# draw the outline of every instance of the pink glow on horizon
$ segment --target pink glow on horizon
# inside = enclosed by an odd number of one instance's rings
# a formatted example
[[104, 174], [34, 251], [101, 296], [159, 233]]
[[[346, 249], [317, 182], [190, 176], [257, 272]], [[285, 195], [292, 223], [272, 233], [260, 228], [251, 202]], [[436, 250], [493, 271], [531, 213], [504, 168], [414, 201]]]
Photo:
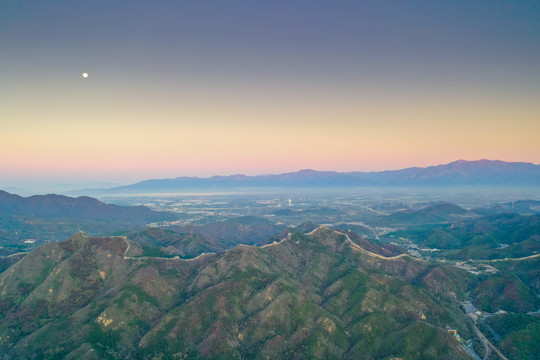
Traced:
[[[411, 167], [424, 167], [442, 165], [459, 159], [454, 158], [443, 161], [429, 161], [413, 163], [408, 163], [404, 160], [392, 162], [385, 162], [365, 161], [357, 166], [351, 166], [343, 162], [337, 163], [318, 163], [314, 161], [299, 164], [292, 161], [288, 164], [277, 161], [264, 163], [246, 164], [218, 163], [179, 164], [172, 166], [161, 163], [142, 163], [135, 167], [128, 163], [120, 166], [115, 162], [105, 163], [100, 163], [98, 168], [94, 169], [88, 165], [67, 163], [61, 164], [36, 165], [31, 168], [24, 168], [20, 166], [7, 166], [4, 178], [23, 179], [53, 179], [60, 180], [67, 179], [93, 181], [116, 181], [124, 183], [128, 183], [150, 179], [167, 178], [173, 178], [185, 176], [208, 177], [216, 175], [233, 175], [237, 174], [252, 175], [275, 174], [294, 172], [305, 169], [310, 169], [320, 171], [335, 171], [339, 172], [360, 171], [373, 171], [396, 170]], [[501, 159], [505, 161], [520, 161], [520, 159]], [[464, 158], [468, 160], [477, 160], [482, 158]], [[5, 176], [7, 172], [11, 176]], [[90, 164], [95, 166], [99, 164]]]
[[[463, 159], [475, 160], [483, 158], [540, 163], [540, 145], [538, 141], [540, 104], [528, 98], [493, 95], [489, 98], [472, 101], [459, 93], [436, 97], [428, 92], [421, 94], [400, 94], [392, 100], [356, 97], [348, 93], [324, 98], [323, 94], [311, 94], [309, 88], [296, 101], [275, 95], [279, 101], [267, 102], [259, 95], [248, 92], [232, 96], [224, 89], [212, 89], [212, 93], [223, 92], [223, 97], [208, 106], [205, 93], [193, 94], [180, 107], [165, 90], [151, 96], [123, 86], [115, 89], [120, 97], [113, 101], [113, 90], [92, 93], [92, 102], [75, 91], [72, 98], [30, 90], [28, 96], [39, 100], [32, 106], [27, 106], [24, 97], [9, 98], [0, 115], [7, 119], [0, 134], [0, 167], [3, 171], [2, 178], [87, 178], [120, 181], [130, 181], [164, 177], [225, 175], [241, 173], [249, 175], [290, 172], [305, 169], [340, 171], [376, 171], [436, 165]], [[519, 119], [518, 124], [507, 119]]]

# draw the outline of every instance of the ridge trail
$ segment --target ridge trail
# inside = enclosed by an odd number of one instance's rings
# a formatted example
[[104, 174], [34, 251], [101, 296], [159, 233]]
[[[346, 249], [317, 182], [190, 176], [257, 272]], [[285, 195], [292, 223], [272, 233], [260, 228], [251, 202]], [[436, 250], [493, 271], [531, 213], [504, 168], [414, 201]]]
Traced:
[[405, 253], [394, 256], [389, 257], [372, 252], [365, 249], [360, 246], [354, 242], [352, 240], [348, 234], [338, 231], [339, 230], [330, 229], [325, 226], [321, 226], [306, 234], [308, 235], [313, 235], [317, 230], [321, 229], [325, 229], [333, 232], [340, 235], [345, 236], [347, 242], [352, 248], [365, 254], [369, 256], [378, 258], [384, 260], [395, 260], [406, 257], [410, 257], [412, 259], [423, 261], [422, 259], [416, 258], [410, 255]]

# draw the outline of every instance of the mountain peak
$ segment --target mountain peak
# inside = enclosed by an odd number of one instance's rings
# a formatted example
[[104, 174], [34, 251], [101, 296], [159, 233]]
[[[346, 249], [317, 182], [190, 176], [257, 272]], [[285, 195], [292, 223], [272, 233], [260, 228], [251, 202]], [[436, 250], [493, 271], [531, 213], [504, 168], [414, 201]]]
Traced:
[[518, 164], [525, 165], [525, 164], [534, 166], [534, 164], [529, 162], [507, 162], [500, 160], [481, 159], [477, 160], [467, 160], [461, 159], [447, 164], [441, 165], [440, 166], [463, 165], [473, 165], [471, 166], [478, 165], [491, 165], [495, 166], [500, 165], [500, 166], [511, 165], [516, 165]]
[[299, 170], [298, 173], [303, 174], [314, 174], [320, 172], [312, 169], [301, 169], [303, 170]]

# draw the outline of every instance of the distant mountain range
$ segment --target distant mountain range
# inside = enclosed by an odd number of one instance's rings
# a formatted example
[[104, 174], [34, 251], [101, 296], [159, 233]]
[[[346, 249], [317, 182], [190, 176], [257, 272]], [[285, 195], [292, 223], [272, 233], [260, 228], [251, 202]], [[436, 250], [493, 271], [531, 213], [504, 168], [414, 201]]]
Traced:
[[430, 186], [540, 186], [540, 165], [529, 163], [486, 160], [470, 161], [460, 160], [447, 164], [422, 168], [414, 167], [405, 169], [374, 172], [342, 172], [305, 170], [275, 175], [265, 175], [251, 176], [243, 175], [215, 176], [207, 178], [189, 177], [180, 177], [172, 179], [161, 179], [147, 180], [130, 185], [105, 189], [90, 189], [78, 191], [86, 194], [109, 193], [164, 192], [190, 190], [207, 190], [249, 188], [306, 188], [320, 188], [324, 187], [335, 188], [344, 188], [368, 186], [401, 186], [405, 187]]

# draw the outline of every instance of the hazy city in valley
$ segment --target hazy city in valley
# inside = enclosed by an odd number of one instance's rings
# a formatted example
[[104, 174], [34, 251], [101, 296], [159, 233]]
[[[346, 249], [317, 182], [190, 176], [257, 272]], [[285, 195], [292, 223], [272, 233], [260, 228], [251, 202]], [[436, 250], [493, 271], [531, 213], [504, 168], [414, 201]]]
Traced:
[[23, 0], [0, 3], [0, 342], [0, 360], [86, 359], [358, 359], [377, 360], [456, 359], [497, 360], [540, 359], [540, 67], [540, 4], [536, 1], [361, 1], [351, 2], [309, 1], [75, 1], [34, 2]]

